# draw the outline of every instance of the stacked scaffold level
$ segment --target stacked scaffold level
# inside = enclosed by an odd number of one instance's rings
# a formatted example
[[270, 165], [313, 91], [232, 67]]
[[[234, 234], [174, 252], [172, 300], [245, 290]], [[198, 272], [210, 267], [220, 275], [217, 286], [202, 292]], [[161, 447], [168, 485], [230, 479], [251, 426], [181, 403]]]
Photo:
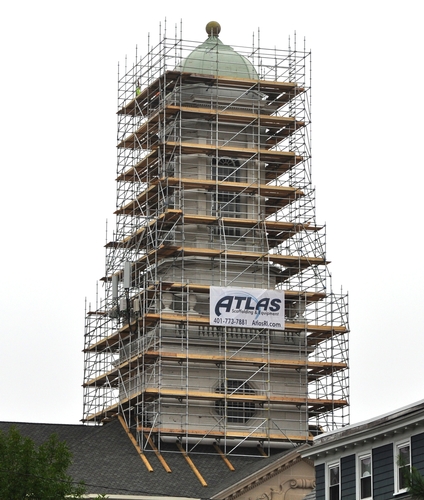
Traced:
[[332, 293], [327, 265], [324, 227], [316, 224], [314, 193], [311, 181], [310, 123], [310, 54], [304, 50], [231, 47], [221, 42], [218, 22], [207, 25], [208, 38], [201, 44], [165, 37], [119, 79], [117, 204], [114, 240], [107, 244], [105, 294], [96, 311], [87, 311], [85, 338], [84, 422], [101, 424], [118, 417], [143, 454], [166, 452], [168, 443], [176, 441], [186, 454], [216, 446], [225, 456], [238, 455], [259, 445], [264, 454], [310, 441], [315, 434], [348, 424], [348, 333], [346, 296]]

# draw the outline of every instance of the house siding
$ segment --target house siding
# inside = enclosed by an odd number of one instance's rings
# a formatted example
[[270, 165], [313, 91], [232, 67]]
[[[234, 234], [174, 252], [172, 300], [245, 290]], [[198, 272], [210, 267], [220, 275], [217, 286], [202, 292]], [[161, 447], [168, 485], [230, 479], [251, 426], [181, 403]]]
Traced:
[[341, 459], [341, 498], [344, 500], [356, 500], [356, 459], [355, 455], [350, 455]]
[[[303, 457], [315, 460], [316, 470], [316, 500], [328, 500], [328, 479], [329, 469], [339, 463], [340, 481], [340, 500], [356, 500], [360, 497], [362, 484], [367, 485], [364, 494], [368, 494], [371, 478], [372, 500], [403, 500], [410, 499], [411, 495], [405, 489], [395, 492], [395, 488], [402, 487], [403, 483], [398, 486], [397, 476], [399, 469], [396, 456], [399, 452], [399, 448], [409, 444], [411, 464], [424, 478], [424, 399], [418, 402], [367, 421], [314, 437], [313, 446], [305, 450]], [[360, 479], [361, 460], [370, 457], [372, 462], [371, 477], [369, 477], [369, 461], [364, 462], [364, 481]]]
[[373, 474], [373, 500], [386, 500], [392, 496], [394, 492], [394, 467], [393, 444], [391, 443], [372, 450]]
[[316, 500], [325, 500], [325, 464], [320, 464], [315, 467], [316, 481]]
[[424, 433], [420, 433], [422, 434], [415, 435], [411, 437], [411, 455], [412, 465], [424, 476]]

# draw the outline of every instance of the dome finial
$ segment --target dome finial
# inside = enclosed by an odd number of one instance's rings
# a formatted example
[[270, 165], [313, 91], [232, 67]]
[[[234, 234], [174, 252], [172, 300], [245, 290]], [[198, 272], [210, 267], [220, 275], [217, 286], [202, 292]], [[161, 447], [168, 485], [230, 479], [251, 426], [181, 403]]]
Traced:
[[221, 27], [219, 23], [215, 21], [210, 21], [206, 26], [206, 31], [209, 36], [213, 36], [218, 37], [221, 30]]

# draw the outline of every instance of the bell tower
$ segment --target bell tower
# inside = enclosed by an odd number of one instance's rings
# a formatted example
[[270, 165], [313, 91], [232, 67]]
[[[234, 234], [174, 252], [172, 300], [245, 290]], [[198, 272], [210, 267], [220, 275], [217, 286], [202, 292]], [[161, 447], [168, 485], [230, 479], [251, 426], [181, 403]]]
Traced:
[[[219, 23], [207, 23], [207, 39], [198, 45], [179, 39], [171, 40], [165, 37], [119, 79], [116, 233], [107, 247], [104, 298], [96, 310], [87, 312], [85, 339], [84, 422], [101, 424], [119, 415], [144, 451], [173, 439], [190, 449], [201, 444], [218, 443], [226, 454], [240, 453], [243, 447], [259, 444], [264, 450], [310, 441], [314, 434], [348, 424], [348, 346], [347, 297], [332, 293], [325, 247], [325, 228], [315, 222], [314, 191], [311, 182], [310, 123], [310, 53], [295, 49], [234, 48], [221, 42]], [[215, 296], [226, 297], [225, 307], [214, 316]]]

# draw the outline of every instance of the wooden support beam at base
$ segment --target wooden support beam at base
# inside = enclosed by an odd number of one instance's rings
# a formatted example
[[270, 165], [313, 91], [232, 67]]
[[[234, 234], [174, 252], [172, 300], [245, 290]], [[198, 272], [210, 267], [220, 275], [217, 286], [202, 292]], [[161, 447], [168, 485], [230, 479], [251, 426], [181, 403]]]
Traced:
[[218, 454], [220, 455], [224, 462], [231, 471], [235, 471], [235, 469], [234, 467], [226, 456], [217, 444], [215, 444], [213, 445]]
[[262, 456], [267, 457], [268, 457], [268, 455], [265, 451], [263, 447], [259, 443], [257, 446], [257, 449]]
[[182, 454], [198, 479], [202, 485], [202, 486], [207, 487], [207, 483], [206, 482], [186, 452], [178, 441], [177, 440], [176, 444]]
[[149, 472], [153, 472], [153, 469], [151, 465], [142, 451], [133, 435], [131, 433], [122, 415], [118, 415], [118, 419], [131, 441], [144, 463], [146, 467]]
[[158, 449], [153, 442], [153, 441], [149, 436], [149, 435], [145, 433], [144, 436], [147, 442], [148, 442], [152, 449], [155, 453], [158, 459], [164, 468], [166, 472], [170, 473], [172, 471], [161, 454]]

